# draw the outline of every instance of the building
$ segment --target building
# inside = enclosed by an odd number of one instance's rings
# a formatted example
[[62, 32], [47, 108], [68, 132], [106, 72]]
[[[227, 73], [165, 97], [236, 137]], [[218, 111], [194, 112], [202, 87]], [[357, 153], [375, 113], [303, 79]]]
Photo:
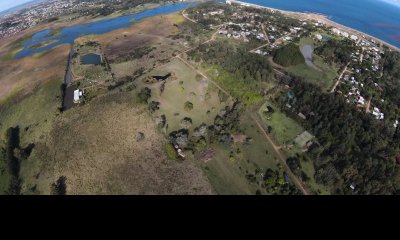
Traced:
[[74, 103], [79, 103], [81, 98], [82, 98], [83, 94], [83, 91], [81, 91], [78, 89], [74, 91]]

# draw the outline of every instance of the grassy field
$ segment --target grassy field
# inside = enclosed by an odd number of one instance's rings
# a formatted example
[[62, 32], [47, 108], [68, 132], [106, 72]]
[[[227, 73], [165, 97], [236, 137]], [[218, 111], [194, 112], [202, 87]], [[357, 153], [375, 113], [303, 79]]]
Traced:
[[[5, 134], [8, 128], [20, 126], [20, 144], [23, 149], [30, 144], [44, 141], [50, 132], [53, 124], [59, 113], [58, 109], [61, 105], [61, 87], [61, 82], [57, 80], [54, 80], [49, 82], [21, 101], [15, 104], [6, 104], [0, 112], [0, 143], [5, 141]], [[9, 176], [8, 169], [5, 165], [5, 162], [1, 161], [0, 164], [0, 195], [7, 189]], [[22, 162], [23, 165], [26, 162]]]
[[[165, 114], [167, 120], [169, 132], [182, 129], [181, 122], [183, 118], [188, 117], [192, 119], [192, 124], [189, 130], [193, 130], [193, 128], [198, 126], [203, 123], [208, 125], [213, 124], [215, 116], [226, 106], [231, 104], [230, 100], [221, 104], [218, 94], [218, 91], [212, 83], [205, 79], [196, 77], [197, 73], [190, 68], [178, 59], [173, 59], [172, 61], [143, 76], [138, 82], [138, 89], [147, 86], [152, 90], [152, 98], [148, 101], [155, 101], [160, 102], [160, 110], [156, 111], [156, 115], [161, 115]], [[170, 79], [166, 80], [165, 89], [161, 95], [160, 89], [161, 83], [146, 84], [142, 82], [143, 78], [159, 73], [157, 72], [174, 73], [177, 79]], [[184, 104], [187, 100], [193, 104], [193, 109], [190, 111], [185, 110]]]
[[322, 71], [319, 71], [308, 66], [305, 63], [285, 68], [286, 71], [295, 76], [302, 77], [306, 81], [308, 81], [319, 86], [324, 90], [328, 90], [333, 84], [338, 75], [336, 67], [325, 64], [322, 59], [318, 56], [314, 55], [314, 65], [318, 67]]
[[201, 69], [224, 89], [228, 92], [234, 97], [236, 97], [249, 106], [254, 105], [260, 102], [263, 98], [261, 94], [260, 87], [254, 82], [246, 82], [238, 80], [230, 73], [215, 65], [211, 66], [207, 64], [202, 64]]
[[[272, 131], [271, 134], [278, 143], [282, 145], [288, 144], [292, 144], [297, 135], [301, 134], [304, 130], [296, 121], [288, 117], [277, 108], [274, 104], [268, 101], [263, 104], [258, 113], [265, 124], [272, 127]], [[267, 106], [273, 107], [274, 112], [268, 116], [263, 113]]]
[[263, 172], [268, 168], [275, 170], [277, 170], [278, 158], [270, 145], [266, 143], [265, 138], [249, 116], [246, 114], [241, 117], [241, 128], [244, 129], [244, 135], [253, 139], [251, 143], [247, 144], [239, 143], [235, 143], [230, 147], [225, 147], [219, 144], [218, 145], [214, 144], [212, 147], [216, 150], [216, 154], [214, 158], [206, 163], [201, 164], [213, 187], [218, 194], [247, 194], [254, 195], [257, 190], [261, 190], [262, 195], [267, 193], [259, 186], [262, 178], [260, 174], [257, 174], [257, 178], [259, 182], [250, 182], [245, 176], [249, 173], [253, 173], [257, 170]]
[[[325, 63], [322, 58], [314, 54], [313, 55], [313, 63], [319, 70], [313, 68], [304, 63], [297, 65], [291, 66], [284, 69], [291, 74], [302, 78], [306, 81], [308, 81], [319, 86], [324, 90], [328, 90], [334, 83], [335, 80], [338, 76], [338, 70], [336, 66], [331, 66]], [[319, 43], [311, 38], [301, 38], [299, 43], [300, 47], [307, 45], [311, 45], [315, 48]]]
[[[166, 140], [158, 131], [145, 106], [136, 104], [136, 94], [132, 92], [117, 92], [94, 99], [89, 104], [71, 109], [59, 116], [47, 138], [37, 143], [30, 157], [22, 165], [20, 174], [23, 181], [22, 190], [23, 194], [49, 194], [51, 184], [61, 176], [67, 176], [67, 194], [212, 194], [211, 188], [201, 170], [191, 161], [179, 162], [168, 160], [164, 151]], [[145, 139], [139, 142], [136, 141], [135, 136], [138, 132], [144, 133]]]
[[309, 187], [315, 191], [320, 195], [329, 195], [330, 193], [329, 189], [326, 187], [320, 184], [316, 183], [315, 179], [314, 178], [315, 170], [313, 165], [312, 160], [308, 159], [310, 160], [304, 161], [303, 159], [300, 163], [302, 171], [310, 178], [306, 183]]
[[39, 141], [45, 137], [50, 130], [55, 118], [59, 113], [58, 109], [61, 105], [61, 86], [62, 82], [58, 80], [52, 80], [41, 87], [36, 91], [21, 101], [16, 104], [10, 104], [3, 106], [3, 108], [0, 112], [0, 138], [3, 142], [7, 128], [19, 126], [21, 130], [20, 135], [22, 146]]
[[22, 59], [15, 59], [1, 62], [0, 67], [0, 105], [2, 105], [17, 95], [22, 96], [30, 94], [33, 89], [55, 79], [61, 81], [64, 76], [65, 68], [69, 51], [69, 45], [61, 45], [43, 54], [36, 56], [27, 57]]

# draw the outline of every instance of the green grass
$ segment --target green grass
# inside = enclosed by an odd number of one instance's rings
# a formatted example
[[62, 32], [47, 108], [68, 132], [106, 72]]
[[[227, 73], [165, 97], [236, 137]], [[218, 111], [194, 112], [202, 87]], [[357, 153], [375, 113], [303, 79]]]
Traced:
[[4, 141], [6, 130], [10, 127], [20, 126], [21, 147], [23, 147], [28, 144], [36, 142], [44, 136], [51, 128], [52, 122], [59, 113], [58, 109], [61, 105], [61, 84], [63, 83], [58, 80], [53, 80], [40, 87], [40, 89], [36, 91], [21, 101], [15, 104], [10, 101], [3, 106], [4, 108], [0, 113], [0, 139]]
[[[292, 75], [300, 77], [309, 82], [315, 84], [320, 87], [324, 90], [328, 90], [334, 83], [334, 82], [338, 76], [338, 70], [336, 66], [325, 64], [322, 58], [314, 54], [313, 53], [314, 62], [313, 60], [314, 65], [320, 69], [320, 71], [308, 66], [306, 63], [304, 63], [292, 66], [286, 67], [285, 70]], [[301, 38], [299, 42], [300, 47], [307, 45], [313, 45], [315, 49], [319, 43], [311, 38]]]
[[245, 194], [249, 195], [254, 194], [257, 189], [257, 185], [251, 184], [248, 181], [245, 177], [245, 169], [251, 167], [251, 164], [241, 160], [233, 160], [229, 158], [230, 148], [224, 147], [220, 145], [211, 146], [216, 150], [216, 155], [212, 160], [205, 163], [203, 167], [204, 171], [217, 194], [224, 195], [241, 195]]
[[[136, 81], [139, 84], [138, 89], [142, 89], [144, 87], [149, 87], [152, 91], [152, 98], [148, 101], [155, 101], [160, 102], [160, 109], [155, 114], [159, 116], [165, 114], [168, 125], [168, 132], [182, 129], [181, 122], [183, 118], [188, 117], [192, 119], [192, 125], [189, 129], [190, 134], [193, 129], [203, 123], [208, 125], [213, 124], [215, 116], [226, 106], [231, 104], [231, 100], [221, 103], [218, 96], [218, 91], [213, 84], [204, 79], [196, 80], [196, 72], [194, 71], [178, 59], [175, 59], [164, 66], [157, 68], [145, 76], [155, 75], [159, 72], [170, 72], [176, 74], [176, 79], [172, 79], [172, 77], [166, 80], [165, 89], [161, 95], [160, 90], [161, 83], [145, 84], [140, 80]], [[185, 102], [190, 101], [193, 105], [193, 109], [189, 111], [185, 111]]]
[[312, 160], [309, 159], [306, 161], [303, 160], [300, 162], [302, 170], [310, 178], [306, 183], [309, 187], [315, 191], [320, 195], [329, 195], [330, 193], [329, 189], [326, 187], [320, 184], [316, 183], [315, 179], [314, 178], [315, 171]]
[[[61, 104], [61, 100], [58, 98], [61, 94], [60, 85], [61, 87], [61, 82], [57, 80], [53, 80], [40, 87], [40, 89], [36, 91], [18, 103], [14, 103], [10, 100], [2, 106], [4, 108], [0, 113], [0, 142], [5, 142], [5, 134], [8, 128], [19, 126], [20, 128], [20, 145], [23, 148], [32, 143], [36, 143], [44, 139], [51, 130], [54, 120], [59, 113], [58, 108]], [[8, 187], [9, 176], [7, 167], [4, 161], [0, 161], [0, 194], [4, 193]], [[26, 162], [21, 162], [21, 168], [25, 163]], [[0, 154], [0, 160], [2, 157], [0, 152]]]
[[[268, 101], [263, 104], [259, 111], [259, 114], [266, 125], [272, 127], [272, 131], [271, 133], [275, 140], [280, 144], [292, 144], [296, 136], [302, 133], [304, 130], [301, 125], [294, 120], [289, 117], [287, 117], [284, 113], [280, 112], [279, 108], [272, 103]], [[270, 116], [266, 116], [263, 111], [267, 106], [271, 106], [275, 111]]]
[[[241, 127], [244, 131], [245, 135], [253, 139], [250, 144], [234, 143], [230, 148], [219, 144], [213, 144], [212, 146], [216, 151], [216, 156], [211, 160], [203, 164], [203, 168], [215, 190], [219, 194], [247, 194], [254, 195], [257, 189], [260, 189], [263, 194], [267, 193], [260, 187], [258, 183], [251, 183], [245, 177], [247, 173], [253, 173], [257, 169], [264, 173], [267, 167], [277, 171], [278, 158], [270, 145], [266, 141], [264, 137], [252, 119], [245, 113], [241, 118]], [[258, 175], [257, 178], [260, 180], [262, 176]]]
[[291, 74], [302, 78], [307, 81], [316, 85], [320, 87], [324, 90], [328, 90], [334, 83], [335, 79], [338, 77], [337, 68], [334, 66], [330, 66], [324, 63], [322, 59], [318, 56], [314, 55], [314, 65], [318, 67], [322, 71], [319, 71], [308, 66], [304, 63], [298, 65], [292, 66], [285, 68], [286, 71]]
[[238, 98], [247, 105], [250, 106], [254, 105], [260, 102], [263, 98], [260, 92], [260, 88], [256, 82], [245, 82], [236, 78], [231, 74], [220, 67], [216, 65], [211, 66], [206, 64], [204, 67], [208, 75], [212, 77], [212, 79], [233, 96]]

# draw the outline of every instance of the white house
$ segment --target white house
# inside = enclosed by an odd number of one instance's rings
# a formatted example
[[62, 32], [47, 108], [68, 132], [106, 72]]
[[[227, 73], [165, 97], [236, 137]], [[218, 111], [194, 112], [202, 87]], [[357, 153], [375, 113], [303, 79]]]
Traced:
[[78, 103], [79, 102], [81, 97], [83, 96], [83, 92], [78, 89], [74, 91], [74, 103]]

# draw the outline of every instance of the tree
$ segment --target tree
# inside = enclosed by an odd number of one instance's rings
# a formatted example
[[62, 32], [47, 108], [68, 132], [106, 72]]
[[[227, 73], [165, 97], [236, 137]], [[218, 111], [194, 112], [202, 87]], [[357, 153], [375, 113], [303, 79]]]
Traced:
[[299, 48], [300, 47], [293, 43], [290, 43], [276, 50], [273, 54], [273, 60], [277, 63], [284, 66], [290, 66], [300, 64], [305, 62], [302, 54], [299, 49]]
[[68, 179], [64, 176], [60, 176], [58, 180], [54, 183], [51, 186], [51, 195], [66, 195], [66, 188], [67, 190], [66, 179]]
[[184, 103], [184, 107], [185, 111], [191, 111], [193, 108], [193, 103], [189, 102], [191, 101], [187, 101]]
[[172, 160], [176, 160], [178, 156], [177, 155], [175, 148], [169, 143], [165, 144], [165, 151], [168, 158]]
[[144, 88], [140, 91], [138, 95], [139, 99], [139, 101], [143, 103], [147, 103], [148, 100], [151, 96], [151, 89], [150, 89], [146, 87]]
[[155, 101], [151, 101], [149, 105], [149, 108], [150, 112], [154, 113], [155, 111], [159, 110], [159, 107], [160, 103]]

